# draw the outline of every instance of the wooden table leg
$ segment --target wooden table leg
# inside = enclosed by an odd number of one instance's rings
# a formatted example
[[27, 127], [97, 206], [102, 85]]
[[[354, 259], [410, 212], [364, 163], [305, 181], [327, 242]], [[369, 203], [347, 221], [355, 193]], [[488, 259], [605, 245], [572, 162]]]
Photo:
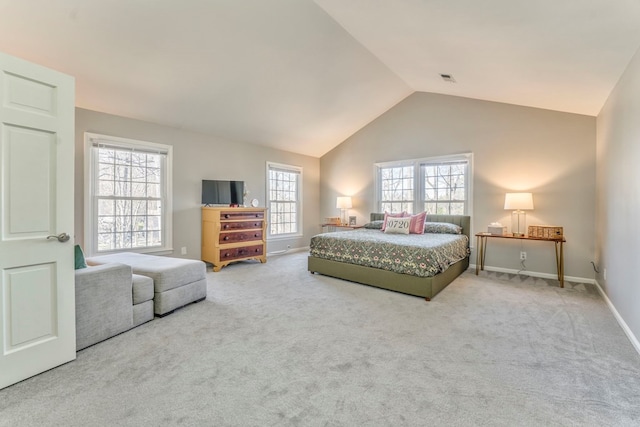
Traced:
[[484, 270], [484, 266], [486, 251], [486, 244], [487, 240], [485, 236], [477, 236], [476, 253], [477, 254], [476, 259], [476, 275], [478, 275], [480, 270]]
[[477, 235], [476, 250], [476, 275], [480, 274], [479, 273], [480, 268], [481, 250], [482, 252], [481, 243], [481, 237]]
[[482, 249], [481, 266], [481, 270], [484, 270], [486, 254], [486, 248], [488, 240], [486, 236], [485, 235], [482, 239]]
[[560, 283], [562, 289], [564, 286], [564, 262], [563, 243], [565, 243], [561, 241], [560, 244], [560, 260], [561, 274], [561, 278]]
[[564, 264], [563, 245], [563, 241], [556, 241], [555, 244], [556, 255], [557, 271], [558, 279], [560, 283], [560, 287], [563, 288], [564, 286]]

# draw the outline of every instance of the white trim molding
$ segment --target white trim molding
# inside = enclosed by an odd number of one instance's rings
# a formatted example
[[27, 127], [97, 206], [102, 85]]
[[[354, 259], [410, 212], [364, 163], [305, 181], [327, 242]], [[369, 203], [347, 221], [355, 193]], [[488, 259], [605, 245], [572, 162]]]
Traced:
[[[557, 274], [549, 273], [545, 273], [526, 270], [509, 269], [505, 268], [495, 267], [485, 265], [484, 271], [489, 271], [512, 274], [519, 274], [528, 276], [541, 278], [548, 279], [553, 279], [557, 280]], [[579, 282], [580, 283], [595, 284], [595, 280], [593, 279], [565, 275], [565, 281]], [[470, 264], [469, 269], [475, 270], [476, 266], [475, 264]]]
[[640, 342], [631, 330], [617, 310], [604, 291], [596, 279], [594, 282], [599, 292], [603, 298], [620, 326], [635, 349], [640, 356]]

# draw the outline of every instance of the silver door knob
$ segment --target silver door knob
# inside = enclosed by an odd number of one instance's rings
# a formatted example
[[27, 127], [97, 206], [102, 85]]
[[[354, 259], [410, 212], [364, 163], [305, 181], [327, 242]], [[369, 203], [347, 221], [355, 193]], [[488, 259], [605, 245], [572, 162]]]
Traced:
[[70, 241], [70, 235], [66, 233], [62, 233], [58, 235], [51, 235], [46, 238], [49, 239], [57, 239], [59, 242], [63, 243], [68, 241], [69, 239]]

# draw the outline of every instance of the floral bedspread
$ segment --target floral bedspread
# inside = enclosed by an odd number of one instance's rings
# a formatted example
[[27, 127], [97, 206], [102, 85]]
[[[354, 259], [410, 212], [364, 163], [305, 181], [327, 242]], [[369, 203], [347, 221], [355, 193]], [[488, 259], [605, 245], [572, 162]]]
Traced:
[[403, 235], [399, 234], [386, 234], [380, 230], [364, 229], [327, 233], [317, 235], [312, 237], [310, 245], [310, 254], [315, 257], [342, 262], [377, 268], [394, 272], [422, 277], [431, 277], [443, 271], [453, 264], [469, 255], [468, 239], [466, 235], [428, 233]]

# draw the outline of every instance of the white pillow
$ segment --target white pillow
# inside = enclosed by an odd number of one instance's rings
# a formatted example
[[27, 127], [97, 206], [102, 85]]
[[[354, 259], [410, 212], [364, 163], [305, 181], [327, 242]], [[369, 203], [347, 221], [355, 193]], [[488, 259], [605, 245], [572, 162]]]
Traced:
[[383, 233], [398, 234], [409, 234], [411, 219], [410, 217], [398, 218], [393, 218], [389, 217], [387, 220], [386, 227]]

